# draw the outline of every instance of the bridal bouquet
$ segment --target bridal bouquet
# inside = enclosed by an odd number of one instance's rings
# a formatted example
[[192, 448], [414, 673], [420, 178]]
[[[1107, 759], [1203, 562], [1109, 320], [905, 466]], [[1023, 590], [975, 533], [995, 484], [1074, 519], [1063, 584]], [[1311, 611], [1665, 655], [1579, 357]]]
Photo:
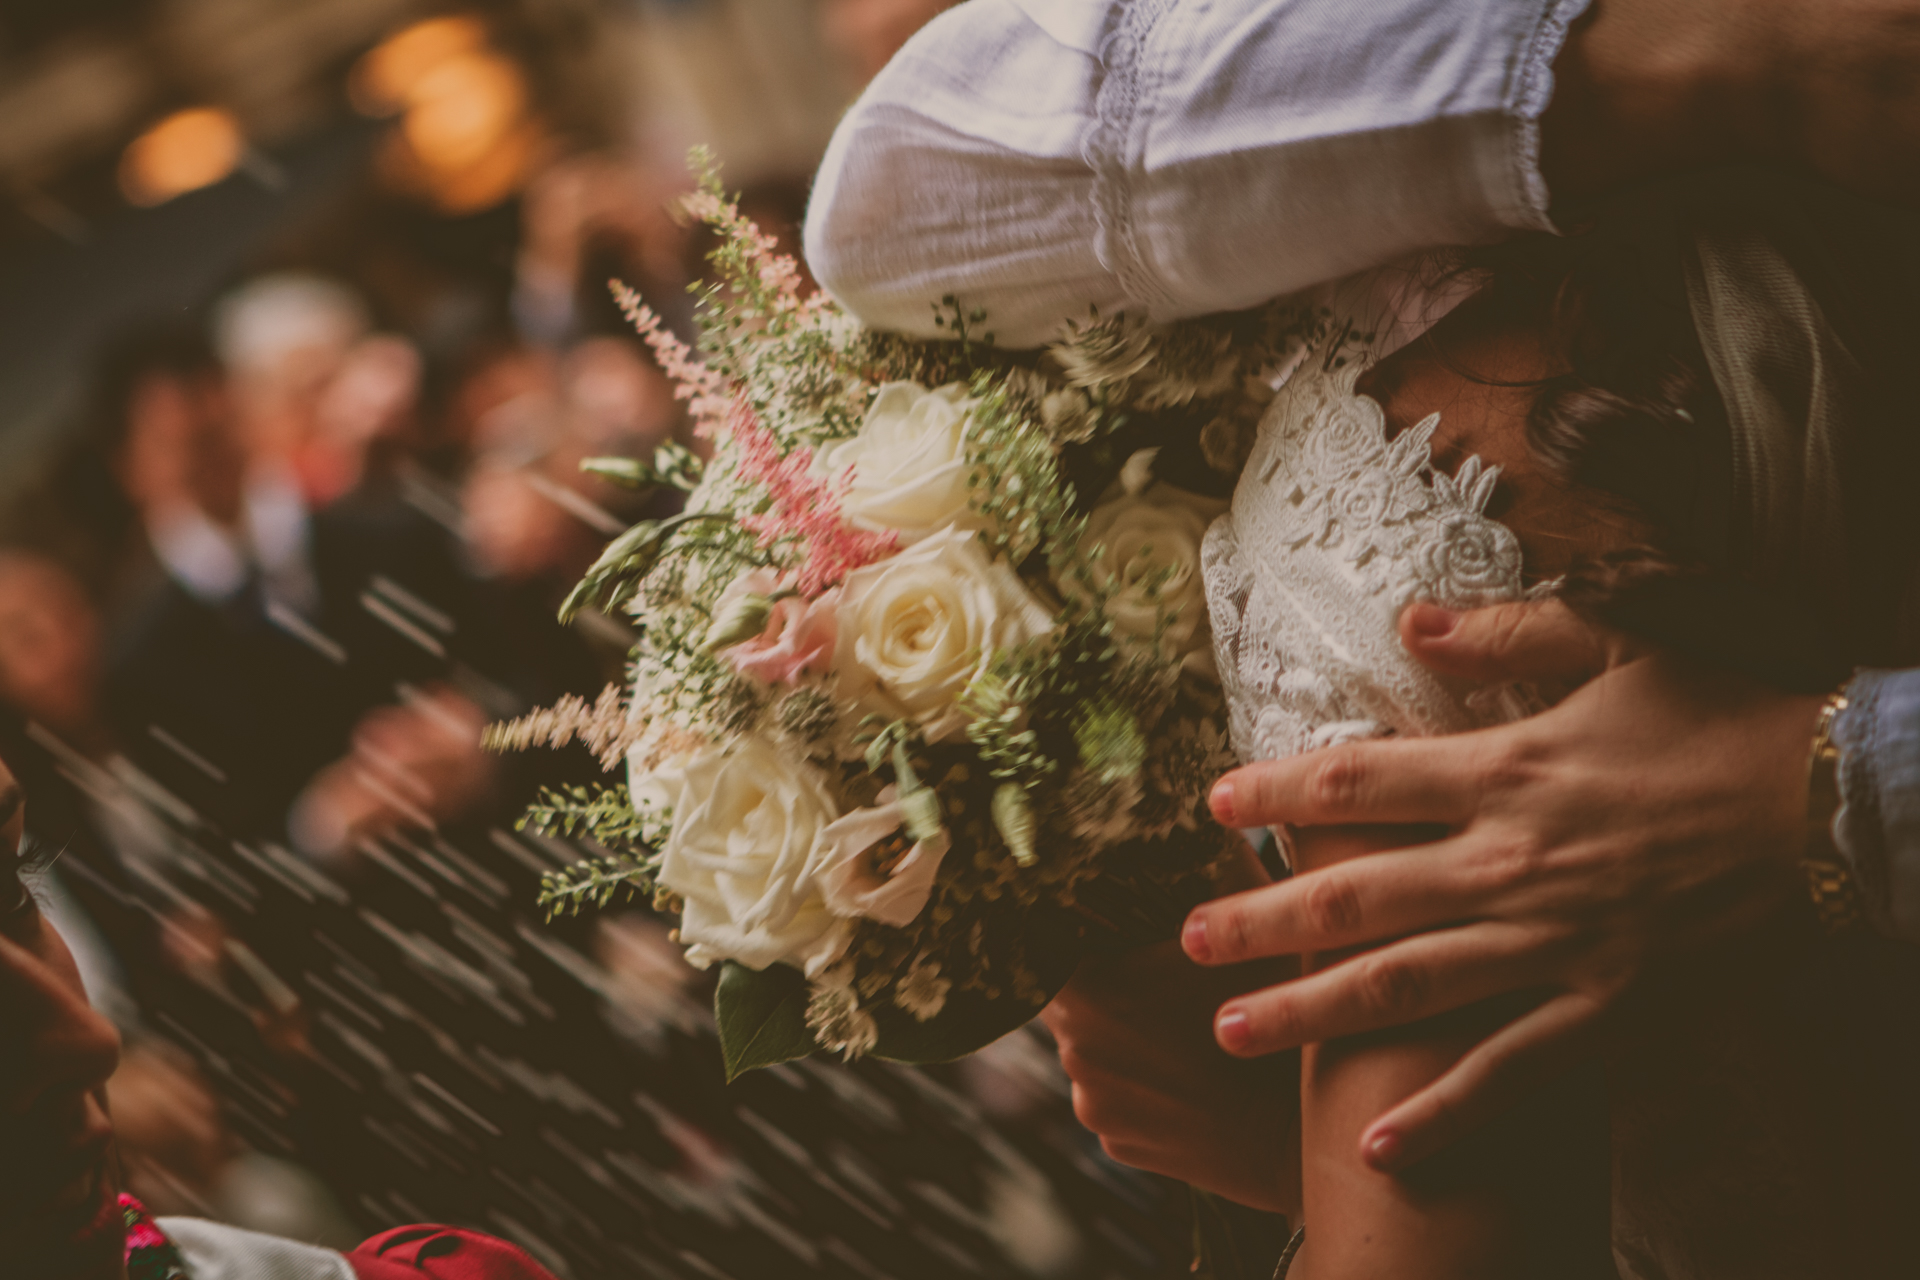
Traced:
[[1206, 815], [1205, 793], [1230, 763], [1198, 564], [1201, 537], [1224, 503], [1199, 491], [1224, 488], [1272, 391], [1261, 374], [1314, 338], [1325, 317], [1280, 308], [1165, 328], [1092, 315], [1046, 352], [1012, 357], [975, 338], [982, 319], [948, 301], [936, 311], [951, 341], [917, 341], [865, 329], [821, 294], [805, 294], [797, 266], [729, 203], [710, 167], [688, 210], [718, 231], [718, 282], [701, 297], [701, 352], [688, 349], [628, 290], [615, 293], [690, 407], [709, 458], [669, 445], [652, 460], [593, 459], [588, 468], [618, 482], [684, 489], [684, 510], [616, 537], [568, 599], [562, 618], [585, 606], [629, 612], [639, 627], [629, 683], [495, 728], [495, 748], [584, 740], [609, 768], [626, 763], [627, 785], [548, 793], [524, 821], [535, 830], [594, 841], [598, 855], [547, 879], [541, 901], [557, 912], [639, 891], [674, 915], [691, 964], [721, 965], [716, 1014], [729, 1074], [822, 1050], [925, 1062], [960, 1057], [1031, 1019], [1070, 975], [1080, 951], [1104, 935], [1167, 936], [1239, 840]]

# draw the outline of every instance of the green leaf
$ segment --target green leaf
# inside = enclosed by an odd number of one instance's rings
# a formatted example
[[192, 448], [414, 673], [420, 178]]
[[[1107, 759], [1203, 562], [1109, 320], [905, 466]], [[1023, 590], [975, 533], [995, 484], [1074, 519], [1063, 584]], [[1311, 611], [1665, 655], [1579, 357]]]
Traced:
[[788, 965], [774, 964], [758, 971], [732, 960], [724, 961], [715, 996], [715, 1011], [728, 1083], [750, 1070], [803, 1058], [814, 1052], [817, 1047], [805, 1020], [810, 995], [804, 974]]
[[658, 449], [651, 465], [639, 459], [615, 456], [586, 458], [580, 464], [580, 470], [632, 490], [664, 486], [689, 493], [699, 484], [705, 466], [698, 456], [678, 443], [669, 442]]
[[[923, 1023], [892, 1004], [871, 1006], [879, 1034], [871, 1056], [914, 1066], [947, 1062], [966, 1057], [1032, 1021], [1045, 1006], [1008, 995], [991, 1001], [979, 993], [953, 990], [941, 1013]], [[1038, 908], [1030, 915], [1025, 933], [1025, 951], [1047, 998], [1051, 999], [1070, 979], [1080, 960], [1083, 930], [1063, 913]]]

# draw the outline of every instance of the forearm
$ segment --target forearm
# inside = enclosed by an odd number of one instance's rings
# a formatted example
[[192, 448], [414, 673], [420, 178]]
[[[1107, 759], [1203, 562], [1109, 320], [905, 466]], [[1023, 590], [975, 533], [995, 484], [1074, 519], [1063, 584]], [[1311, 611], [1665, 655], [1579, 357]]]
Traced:
[[[1605, 1099], [1596, 1076], [1572, 1083], [1531, 1106], [1524, 1123], [1502, 1124], [1475, 1142], [1399, 1176], [1381, 1174], [1361, 1156], [1361, 1135], [1378, 1116], [1447, 1072], [1470, 1048], [1513, 1016], [1515, 1008], [1478, 1006], [1387, 1032], [1306, 1047], [1301, 1083], [1302, 1173], [1307, 1244], [1291, 1273], [1295, 1280], [1329, 1280], [1381, 1276], [1413, 1280], [1610, 1276], [1608, 1158]], [[1299, 843], [1303, 865], [1315, 866], [1407, 840], [1405, 833], [1364, 838], [1314, 831]], [[1343, 956], [1316, 957], [1313, 968], [1339, 963]]]
[[1836, 843], [1851, 865], [1863, 895], [1869, 919], [1880, 931], [1920, 944], [1920, 670], [1864, 672], [1848, 686], [1849, 706], [1836, 717], [1831, 736], [1842, 752], [1839, 773], [1843, 805], [1833, 825]]

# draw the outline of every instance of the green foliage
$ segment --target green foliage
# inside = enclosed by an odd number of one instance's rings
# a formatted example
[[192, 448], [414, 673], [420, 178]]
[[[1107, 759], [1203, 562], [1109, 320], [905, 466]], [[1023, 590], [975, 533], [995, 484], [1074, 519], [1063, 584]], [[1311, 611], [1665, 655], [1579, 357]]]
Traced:
[[645, 845], [642, 819], [635, 813], [625, 788], [599, 784], [544, 788], [517, 823], [517, 829], [570, 839], [587, 838], [615, 850], [633, 850]]
[[611, 542], [568, 595], [560, 608], [559, 619], [563, 624], [571, 621], [582, 608], [590, 606], [611, 614], [636, 598], [646, 577], [660, 561], [669, 538], [679, 529], [703, 521], [733, 521], [733, 514], [714, 512], [687, 512], [664, 520], [639, 522]]
[[653, 859], [622, 853], [587, 858], [567, 868], [543, 874], [538, 903], [546, 910], [549, 919], [574, 913], [587, 906], [605, 908], [620, 894], [629, 899], [654, 893], [656, 867]]
[[879, 1037], [870, 1055], [905, 1064], [929, 1064], [953, 1061], [974, 1053], [1029, 1022], [1073, 976], [1082, 955], [1087, 931], [1084, 923], [1059, 910], [1044, 905], [1009, 919], [1002, 949], [1016, 954], [1023, 972], [1029, 975], [1032, 983], [1023, 993], [1003, 992], [991, 997], [976, 990], [954, 989], [940, 1013], [923, 1022], [891, 1004], [871, 1006]]
[[1004, 552], [1011, 563], [1020, 564], [1037, 549], [1045, 546], [1052, 554], [1077, 543], [1083, 520], [1077, 513], [1078, 497], [1073, 485], [1065, 481], [1051, 436], [1020, 409], [1006, 387], [985, 373], [975, 377], [974, 390], [981, 400], [974, 410], [966, 441], [971, 508], [989, 523], [984, 538], [990, 550]]
[[817, 1048], [806, 1018], [810, 995], [807, 980], [798, 970], [783, 964], [773, 964], [760, 971], [730, 960], [723, 962], [715, 996], [715, 1015], [728, 1083], [754, 1068], [769, 1066], [810, 1056]]
[[651, 464], [638, 459], [614, 456], [586, 458], [580, 464], [581, 470], [627, 489], [666, 487], [689, 493], [697, 487], [703, 476], [704, 465], [699, 457], [678, 442], [668, 442], [657, 449]]
[[[933, 307], [935, 327], [949, 331], [959, 347], [961, 363], [971, 368], [976, 360], [976, 341], [973, 330], [987, 319], [987, 313], [982, 309], [963, 309], [953, 294], [947, 294]], [[993, 347], [994, 334], [987, 330], [976, 340], [987, 348]]]
[[1082, 706], [1073, 726], [1073, 732], [1082, 765], [1104, 786], [1136, 776], [1145, 762], [1146, 744], [1134, 711], [1110, 696], [1100, 696]]

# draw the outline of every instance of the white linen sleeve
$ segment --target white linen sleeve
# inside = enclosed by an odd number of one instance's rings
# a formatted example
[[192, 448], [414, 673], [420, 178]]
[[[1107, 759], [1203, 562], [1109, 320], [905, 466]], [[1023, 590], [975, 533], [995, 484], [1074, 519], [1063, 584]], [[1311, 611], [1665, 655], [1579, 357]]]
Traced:
[[987, 328], [1003, 346], [1036, 346], [1090, 306], [1166, 320], [1244, 307], [1443, 245], [1488, 242], [1520, 229], [1552, 230], [1538, 159], [1538, 120], [1552, 93], [1551, 63], [1588, 0], [970, 0], [925, 27], [866, 90], [835, 133], [816, 181], [804, 239], [812, 270], [832, 294], [868, 324], [934, 337], [934, 304], [947, 295], [988, 312]]

